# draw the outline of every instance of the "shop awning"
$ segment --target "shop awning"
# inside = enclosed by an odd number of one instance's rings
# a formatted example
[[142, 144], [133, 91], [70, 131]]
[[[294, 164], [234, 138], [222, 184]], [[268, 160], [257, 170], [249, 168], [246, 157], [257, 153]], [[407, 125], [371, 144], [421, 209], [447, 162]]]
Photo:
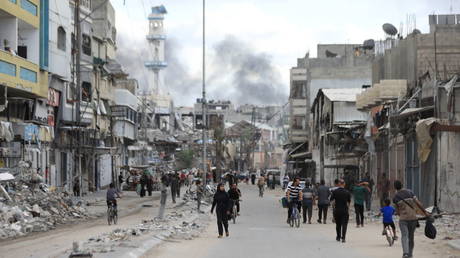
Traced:
[[309, 152], [302, 152], [295, 154], [289, 156], [292, 158], [310, 158], [310, 159], [312, 158], [312, 154]]
[[290, 155], [296, 151], [304, 145], [307, 143], [305, 142], [302, 143], [298, 145], [288, 153]]
[[412, 115], [420, 113], [425, 111], [434, 110], [434, 106], [429, 106], [425, 107], [413, 108], [408, 108], [402, 111], [400, 114], [392, 116], [390, 117], [394, 117], [396, 119], [400, 119], [405, 118]]

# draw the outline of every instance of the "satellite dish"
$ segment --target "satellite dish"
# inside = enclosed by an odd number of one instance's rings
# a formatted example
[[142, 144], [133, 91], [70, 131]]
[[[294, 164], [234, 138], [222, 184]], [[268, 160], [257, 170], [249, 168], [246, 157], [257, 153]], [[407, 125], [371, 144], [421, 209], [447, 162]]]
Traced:
[[396, 35], [398, 31], [395, 26], [389, 23], [384, 23], [382, 27], [385, 33], [392, 36]]
[[363, 48], [366, 49], [373, 49], [375, 45], [375, 43], [373, 39], [368, 39], [369, 40], [365, 40], [363, 43]]
[[325, 51], [326, 57], [331, 58], [338, 56], [337, 55], [337, 53], [334, 53], [328, 50]]
[[421, 31], [418, 29], [414, 29], [412, 33], [415, 34], [421, 34]]

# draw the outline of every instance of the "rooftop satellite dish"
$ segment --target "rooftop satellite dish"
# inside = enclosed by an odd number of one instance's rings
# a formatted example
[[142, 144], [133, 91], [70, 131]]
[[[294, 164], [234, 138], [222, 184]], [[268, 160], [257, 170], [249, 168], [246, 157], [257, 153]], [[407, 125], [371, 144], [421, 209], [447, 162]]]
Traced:
[[385, 33], [392, 36], [396, 35], [398, 31], [395, 26], [389, 23], [384, 23], [382, 27]]
[[373, 39], [368, 39], [369, 40], [365, 40], [363, 43], [363, 48], [366, 49], [373, 49], [375, 45], [375, 43]]
[[421, 34], [421, 31], [418, 29], [414, 29], [412, 33], [415, 34]]
[[331, 58], [338, 56], [337, 55], [337, 53], [334, 53], [328, 50], [325, 51], [326, 57]]

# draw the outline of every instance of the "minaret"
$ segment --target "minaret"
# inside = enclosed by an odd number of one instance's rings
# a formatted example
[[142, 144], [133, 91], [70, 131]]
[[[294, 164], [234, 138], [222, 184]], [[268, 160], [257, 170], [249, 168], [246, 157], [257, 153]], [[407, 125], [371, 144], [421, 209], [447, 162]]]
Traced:
[[163, 5], [159, 6], [152, 7], [152, 13], [148, 16], [149, 24], [149, 33], [147, 36], [147, 41], [148, 39], [150, 53], [149, 57], [149, 61], [145, 62], [145, 67], [152, 71], [153, 75], [153, 89], [148, 88], [148, 95], [158, 95], [160, 91], [161, 86], [164, 85], [164, 81], [163, 77], [162, 70], [167, 67], [167, 63], [165, 61], [164, 49], [166, 36], [164, 32], [164, 23], [163, 25], [164, 15], [168, 13]]

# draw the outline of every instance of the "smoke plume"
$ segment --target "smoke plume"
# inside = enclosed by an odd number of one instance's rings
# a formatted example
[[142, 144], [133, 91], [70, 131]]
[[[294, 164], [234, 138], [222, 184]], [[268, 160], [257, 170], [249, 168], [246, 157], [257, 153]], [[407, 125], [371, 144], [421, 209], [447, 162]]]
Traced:
[[[207, 81], [208, 99], [223, 100], [229, 100], [236, 104], [244, 104], [248, 103], [260, 105], [283, 104], [287, 99], [279, 72], [273, 64], [270, 56], [256, 51], [243, 42], [232, 36], [228, 36], [213, 46], [213, 50], [207, 57]], [[165, 81], [163, 92], [169, 92], [173, 97], [176, 106], [185, 105], [193, 105], [197, 98], [201, 97], [201, 74], [197, 75], [191, 74], [185, 65], [186, 61], [184, 55], [180, 55], [182, 47], [177, 39], [168, 36], [165, 46], [165, 56], [168, 66], [164, 71]], [[146, 42], [137, 42], [126, 35], [120, 35], [118, 42], [118, 59], [130, 76], [138, 80], [141, 89], [148, 89], [149, 72], [144, 66], [145, 58], [149, 56], [149, 50]]]
[[[283, 86], [279, 72], [276, 67], [272, 64], [271, 56], [265, 53], [261, 53], [254, 50], [244, 42], [232, 36], [227, 36], [225, 39], [217, 43], [214, 47], [214, 55], [212, 59], [212, 72], [208, 82], [212, 90], [210, 93], [220, 99], [228, 99], [237, 104], [254, 104], [258, 105], [281, 104], [287, 100], [287, 95], [283, 90]], [[228, 85], [225, 89], [219, 85]]]

